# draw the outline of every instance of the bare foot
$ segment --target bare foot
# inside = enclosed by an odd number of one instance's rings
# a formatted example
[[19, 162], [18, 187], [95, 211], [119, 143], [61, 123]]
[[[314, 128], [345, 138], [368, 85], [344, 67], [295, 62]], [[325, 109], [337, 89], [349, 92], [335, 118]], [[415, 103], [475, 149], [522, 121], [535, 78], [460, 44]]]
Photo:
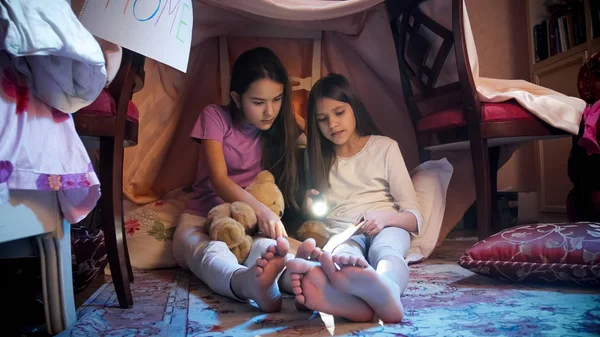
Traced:
[[314, 239], [310, 238], [302, 242], [298, 248], [297, 251], [295, 258], [306, 259], [317, 259], [315, 258], [319, 256], [314, 256], [313, 252], [315, 251], [316, 247], [316, 243]]
[[341, 267], [346, 266], [357, 266], [365, 268], [369, 267], [368, 263], [364, 257], [359, 257], [355, 255], [344, 253], [340, 253], [332, 256], [332, 258], [333, 262], [337, 264]]
[[355, 322], [370, 322], [373, 318], [373, 310], [362, 300], [354, 296], [343, 293], [334, 288], [321, 268], [318, 263], [302, 259], [297, 258], [287, 263], [287, 267], [291, 274], [292, 287], [295, 295], [297, 303], [310, 309], [315, 311], [324, 312], [335, 316], [339, 316]]
[[[310, 260], [317, 260], [318, 256], [313, 254], [316, 247], [316, 243], [314, 239], [310, 238], [301, 243], [298, 247], [295, 258], [305, 259]], [[279, 286], [280, 290], [288, 293], [293, 294], [293, 290], [291, 284], [291, 274], [287, 268], [279, 279]], [[308, 311], [309, 309], [300, 304], [296, 300], [296, 309], [303, 311]]]
[[277, 245], [273, 245], [268, 248], [257, 261], [253, 267], [246, 269], [241, 269], [234, 274], [232, 280], [232, 288], [238, 297], [254, 300], [262, 312], [273, 312], [281, 310], [282, 301], [280, 291], [276, 281], [277, 277], [285, 267], [285, 257], [289, 250], [289, 242], [284, 238], [277, 238]]
[[[404, 310], [400, 299], [401, 295], [400, 287], [394, 282], [386, 277], [379, 274], [370, 266], [364, 258], [347, 255], [341, 255], [334, 258], [327, 252], [323, 252], [319, 258], [323, 271], [336, 289], [347, 294], [353, 295], [365, 301], [375, 312], [382, 321], [388, 323], [393, 323], [402, 322]], [[340, 268], [336, 268], [336, 263]]]

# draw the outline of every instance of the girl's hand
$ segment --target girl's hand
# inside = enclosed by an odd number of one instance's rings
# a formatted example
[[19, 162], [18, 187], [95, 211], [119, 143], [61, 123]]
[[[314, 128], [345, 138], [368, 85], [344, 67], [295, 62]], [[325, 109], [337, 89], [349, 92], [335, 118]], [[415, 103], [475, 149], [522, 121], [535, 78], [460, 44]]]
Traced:
[[276, 239], [280, 237], [288, 237], [287, 233], [283, 224], [276, 214], [274, 213], [268, 208], [264, 205], [264, 209], [256, 213], [257, 217], [259, 230], [266, 236], [272, 239]]
[[364, 211], [361, 217], [367, 222], [358, 230], [359, 233], [363, 233], [368, 236], [374, 236], [381, 232], [387, 225], [387, 217], [385, 213], [376, 211]]
[[313, 206], [313, 201], [312, 197], [320, 194], [320, 192], [314, 189], [309, 189], [305, 194], [305, 198], [303, 204], [303, 209], [304, 213], [308, 215], [311, 214], [312, 204]]

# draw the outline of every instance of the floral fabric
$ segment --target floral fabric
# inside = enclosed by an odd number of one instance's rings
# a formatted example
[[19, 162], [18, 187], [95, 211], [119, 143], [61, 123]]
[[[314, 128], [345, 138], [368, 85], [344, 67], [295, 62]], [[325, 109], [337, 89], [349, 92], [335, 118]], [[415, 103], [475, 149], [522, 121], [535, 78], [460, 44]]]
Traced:
[[8, 202], [10, 189], [57, 191], [62, 213], [66, 220], [73, 224], [82, 220], [95, 206], [100, 196], [100, 187], [98, 178], [92, 167], [90, 159], [77, 133], [71, 116], [50, 107], [31, 94], [25, 78], [14, 70], [11, 62], [7, 55], [0, 51], [0, 126], [0, 192], [0, 204]]

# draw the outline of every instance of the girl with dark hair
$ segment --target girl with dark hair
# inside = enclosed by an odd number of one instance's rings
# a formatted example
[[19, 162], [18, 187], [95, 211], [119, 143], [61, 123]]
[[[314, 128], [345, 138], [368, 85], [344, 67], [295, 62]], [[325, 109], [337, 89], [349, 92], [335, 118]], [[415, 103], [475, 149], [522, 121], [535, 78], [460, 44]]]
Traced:
[[[275, 214], [266, 206], [258, 201], [244, 189], [262, 169], [272, 172], [288, 206], [298, 208], [294, 193], [298, 190], [298, 165], [296, 155], [296, 141], [301, 133], [293, 114], [291, 100], [291, 87], [287, 72], [278, 57], [268, 48], [256, 48], [243, 53], [235, 62], [232, 71], [230, 90], [231, 101], [227, 106], [209, 105], [202, 110], [190, 136], [200, 144], [200, 154], [196, 181], [193, 187], [193, 194], [179, 220], [173, 243], [175, 260], [183, 268], [189, 269], [215, 292], [241, 301], [254, 300], [262, 311], [269, 312], [280, 310], [281, 304], [279, 285], [291, 292], [290, 282], [284, 270], [286, 259], [290, 259], [286, 230], [280, 220], [281, 214]], [[256, 239], [244, 266], [237, 263], [237, 259], [224, 242], [211, 240], [203, 230], [208, 211], [218, 204], [242, 201], [251, 206], [257, 215], [259, 231], [266, 237]], [[312, 250], [313, 243], [309, 242], [299, 248], [299, 255], [305, 246]]]
[[[329, 205], [330, 209], [324, 220], [327, 229], [332, 235], [331, 240], [352, 226], [361, 226], [356, 233], [329, 252], [321, 252], [317, 247], [311, 255], [318, 256], [320, 265], [301, 259], [295, 259], [287, 263], [297, 301], [313, 310], [322, 311], [357, 321], [367, 321], [372, 319], [374, 314], [385, 322], [400, 322], [403, 317], [403, 308], [400, 298], [409, 281], [409, 271], [404, 258], [410, 246], [410, 233], [418, 233], [422, 222], [415, 190], [397, 142], [381, 135], [361, 100], [342, 75], [332, 74], [318, 81], [311, 90], [308, 105], [307, 138], [307, 161], [315, 189], [307, 191], [303, 207], [306, 211], [311, 205], [313, 196], [321, 193]], [[360, 305], [343, 305], [360, 299]]]

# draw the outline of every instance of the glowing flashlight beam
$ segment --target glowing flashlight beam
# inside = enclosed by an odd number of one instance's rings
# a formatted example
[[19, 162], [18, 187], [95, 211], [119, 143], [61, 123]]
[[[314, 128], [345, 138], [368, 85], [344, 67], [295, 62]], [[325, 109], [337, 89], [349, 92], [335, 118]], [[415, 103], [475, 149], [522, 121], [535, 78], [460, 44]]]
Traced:
[[327, 205], [325, 202], [321, 201], [316, 201], [312, 206], [312, 210], [313, 214], [320, 217], [325, 215], [327, 213], [328, 209]]

